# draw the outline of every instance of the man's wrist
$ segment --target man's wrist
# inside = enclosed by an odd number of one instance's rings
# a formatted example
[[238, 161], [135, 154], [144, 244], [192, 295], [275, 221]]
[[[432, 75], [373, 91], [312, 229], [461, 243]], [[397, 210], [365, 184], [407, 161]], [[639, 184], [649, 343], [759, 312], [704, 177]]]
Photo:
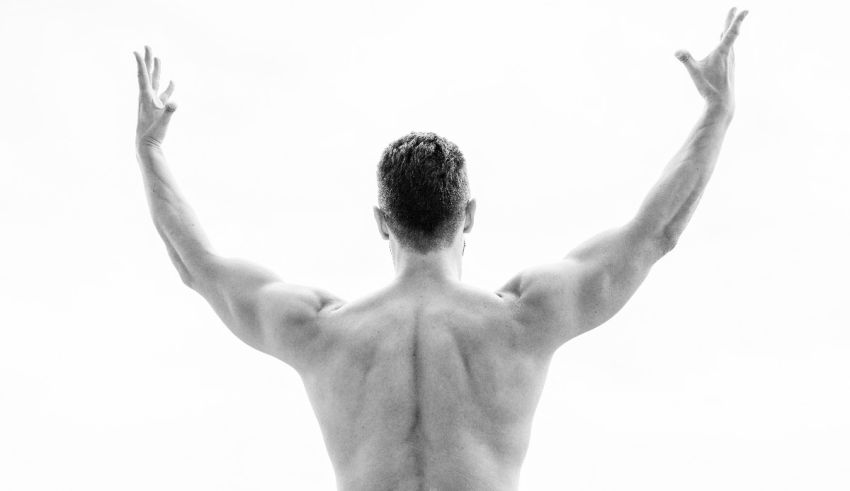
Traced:
[[730, 99], [707, 99], [705, 109], [706, 113], [710, 115], [726, 122], [730, 122], [734, 115], [734, 102]]
[[147, 141], [137, 141], [136, 146], [136, 155], [140, 163], [146, 164], [150, 164], [157, 161], [161, 161], [164, 159], [165, 155], [160, 143]]
[[162, 142], [150, 137], [147, 136], [143, 137], [137, 137], [135, 142], [137, 153], [141, 154], [143, 153], [158, 152], [162, 152]]

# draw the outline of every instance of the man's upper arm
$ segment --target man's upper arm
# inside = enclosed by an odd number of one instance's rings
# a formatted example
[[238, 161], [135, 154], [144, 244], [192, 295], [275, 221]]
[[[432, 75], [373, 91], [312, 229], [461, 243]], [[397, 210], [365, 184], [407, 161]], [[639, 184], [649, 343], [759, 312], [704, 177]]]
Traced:
[[276, 357], [298, 369], [309, 359], [310, 353], [321, 336], [316, 322], [320, 312], [330, 306], [342, 302], [337, 298], [319, 289], [285, 283], [271, 271], [243, 260], [209, 254], [187, 283], [207, 300], [228, 328], [245, 343], [261, 351]]
[[666, 251], [662, 240], [635, 220], [620, 227], [603, 232], [580, 245], [560, 261], [531, 268], [522, 272], [505, 285], [501, 290], [515, 297], [519, 320], [529, 328], [528, 332], [545, 347], [555, 349], [568, 340], [607, 321], [622, 308], [645, 278], [651, 267]]

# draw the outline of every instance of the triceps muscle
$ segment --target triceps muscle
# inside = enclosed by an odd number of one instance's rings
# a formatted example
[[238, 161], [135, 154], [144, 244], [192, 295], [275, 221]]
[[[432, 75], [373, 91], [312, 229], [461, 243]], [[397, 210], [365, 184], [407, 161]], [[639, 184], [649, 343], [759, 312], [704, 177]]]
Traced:
[[630, 222], [625, 225], [602, 233], [586, 242], [568, 255], [577, 265], [575, 269], [576, 293], [576, 332], [581, 333], [600, 325], [615, 315], [633, 295], [649, 273], [652, 266], [664, 253], [655, 236], [642, 229], [637, 222]]

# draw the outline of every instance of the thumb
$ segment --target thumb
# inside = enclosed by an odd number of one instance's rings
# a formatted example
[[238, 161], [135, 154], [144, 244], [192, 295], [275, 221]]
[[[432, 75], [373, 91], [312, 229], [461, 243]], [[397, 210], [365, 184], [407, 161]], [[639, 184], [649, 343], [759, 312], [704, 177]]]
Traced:
[[686, 68], [691, 76], [695, 81], [699, 79], [699, 71], [696, 65], [696, 62], [692, 55], [686, 50], [678, 50], [674, 55]]
[[177, 109], [177, 105], [176, 102], [170, 101], [165, 105], [164, 111], [160, 119], [159, 125], [163, 126], [167, 126], [172, 116]]

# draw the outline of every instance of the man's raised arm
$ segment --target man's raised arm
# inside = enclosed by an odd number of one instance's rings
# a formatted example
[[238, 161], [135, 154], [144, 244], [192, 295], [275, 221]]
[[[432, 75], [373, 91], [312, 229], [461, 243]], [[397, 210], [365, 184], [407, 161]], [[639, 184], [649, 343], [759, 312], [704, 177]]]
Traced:
[[520, 307], [517, 312], [533, 340], [543, 349], [553, 350], [571, 338], [603, 323], [621, 309], [643, 281], [654, 263], [674, 247], [697, 205], [714, 168], [725, 133], [731, 121], [734, 110], [733, 74], [734, 58], [732, 47], [747, 11], [739, 13], [733, 8], [728, 15], [720, 43], [705, 59], [697, 61], [686, 51], [677, 51], [676, 56], [685, 66], [705, 102], [705, 107], [695, 127], [644, 200], [637, 214], [627, 223], [590, 239], [572, 251], [561, 261], [523, 271], [501, 289], [516, 300]]
[[143, 176], [147, 199], [155, 227], [164, 242], [169, 255], [183, 282], [204, 297], [231, 331], [244, 342], [259, 350], [277, 357], [298, 369], [305, 368], [321, 338], [315, 321], [322, 310], [340, 302], [337, 298], [321, 290], [283, 283], [273, 272], [241, 260], [222, 257], [214, 253], [191, 208], [181, 195], [168, 169], [162, 146], [170, 119], [177, 107], [170, 99], [174, 89], [173, 81], [159, 96], [160, 60], [153, 57], [150, 48], [146, 46], [144, 58], [135, 52], [140, 93], [136, 143], [137, 157]]

